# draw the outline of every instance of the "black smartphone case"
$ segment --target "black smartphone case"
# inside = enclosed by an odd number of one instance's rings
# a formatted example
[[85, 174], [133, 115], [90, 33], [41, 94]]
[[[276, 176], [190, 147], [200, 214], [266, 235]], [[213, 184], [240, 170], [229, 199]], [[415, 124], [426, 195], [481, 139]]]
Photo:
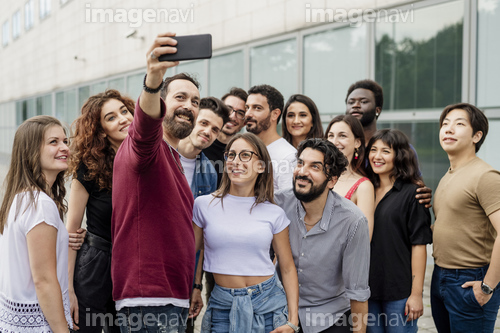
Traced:
[[167, 54], [159, 56], [159, 61], [179, 61], [186, 60], [203, 59], [207, 59], [211, 58], [212, 54], [212, 38], [211, 34], [202, 34], [198, 35], [192, 35], [171, 37], [178, 41], [177, 46], [177, 52], [173, 54]]

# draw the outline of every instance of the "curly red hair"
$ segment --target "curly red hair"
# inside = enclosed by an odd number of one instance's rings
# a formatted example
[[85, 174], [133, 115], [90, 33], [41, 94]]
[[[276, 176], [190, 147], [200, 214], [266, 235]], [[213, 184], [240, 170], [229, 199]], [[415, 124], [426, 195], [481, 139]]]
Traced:
[[78, 169], [83, 162], [89, 171], [86, 175], [86, 180], [95, 181], [101, 189], [111, 190], [112, 186], [112, 177], [115, 152], [103, 130], [101, 123], [101, 111], [104, 104], [111, 99], [115, 99], [122, 102], [131, 113], [134, 114], [135, 104], [131, 98], [121, 95], [118, 90], [109, 89], [104, 92], [92, 96], [86, 101], [81, 110], [81, 115], [72, 123], [71, 152], [71, 156], [68, 170], [68, 174], [76, 179]]

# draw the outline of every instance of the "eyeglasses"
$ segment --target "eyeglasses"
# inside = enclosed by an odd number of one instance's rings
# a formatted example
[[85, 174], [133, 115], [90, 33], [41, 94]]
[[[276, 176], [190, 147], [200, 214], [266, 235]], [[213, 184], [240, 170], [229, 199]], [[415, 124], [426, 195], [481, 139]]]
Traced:
[[236, 156], [238, 156], [241, 162], [247, 162], [251, 160], [253, 155], [256, 155], [258, 158], [258, 154], [254, 152], [250, 151], [242, 151], [239, 153], [238, 154], [232, 151], [228, 152], [225, 152], [224, 155], [225, 160], [231, 162], [235, 160]]
[[228, 105], [227, 106], [230, 110], [231, 111], [230, 114], [230, 116], [233, 112], [236, 113], [236, 118], [241, 120], [245, 119], [245, 114], [247, 113], [243, 110], [235, 110], [232, 106]]

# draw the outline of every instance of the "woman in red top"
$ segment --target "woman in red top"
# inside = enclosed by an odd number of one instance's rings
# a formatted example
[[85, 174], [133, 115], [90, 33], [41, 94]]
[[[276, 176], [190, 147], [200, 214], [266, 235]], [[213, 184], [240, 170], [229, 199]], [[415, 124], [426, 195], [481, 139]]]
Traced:
[[369, 227], [370, 241], [373, 233], [374, 215], [374, 188], [372, 184], [366, 176], [365, 169], [365, 144], [363, 128], [359, 120], [353, 116], [347, 115], [339, 115], [331, 120], [326, 130], [326, 138], [336, 146], [347, 158], [349, 162], [347, 169], [338, 180], [333, 190], [339, 194], [354, 202], [364, 214], [368, 221]]

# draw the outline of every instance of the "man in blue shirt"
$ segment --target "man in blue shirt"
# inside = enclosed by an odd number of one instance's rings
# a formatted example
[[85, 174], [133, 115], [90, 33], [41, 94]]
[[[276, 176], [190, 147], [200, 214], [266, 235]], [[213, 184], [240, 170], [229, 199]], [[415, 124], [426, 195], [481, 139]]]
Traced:
[[[212, 164], [202, 151], [214, 142], [225, 123], [229, 121], [229, 109], [223, 102], [216, 98], [212, 97], [207, 97], [200, 100], [200, 109], [196, 123], [190, 135], [179, 142], [178, 149], [180, 155], [181, 163], [184, 169], [186, 178], [195, 199], [199, 196], [209, 194], [213, 192], [217, 189], [217, 172]], [[195, 280], [192, 300], [196, 299], [199, 301], [191, 303], [190, 313], [197, 306], [202, 306], [201, 292], [202, 286], [201, 282], [202, 278], [202, 261], [198, 258], [203, 256], [203, 252], [199, 251], [196, 256], [197, 266], [195, 272], [196, 276]], [[188, 321], [187, 326], [187, 332], [193, 332], [194, 324], [194, 319]]]

